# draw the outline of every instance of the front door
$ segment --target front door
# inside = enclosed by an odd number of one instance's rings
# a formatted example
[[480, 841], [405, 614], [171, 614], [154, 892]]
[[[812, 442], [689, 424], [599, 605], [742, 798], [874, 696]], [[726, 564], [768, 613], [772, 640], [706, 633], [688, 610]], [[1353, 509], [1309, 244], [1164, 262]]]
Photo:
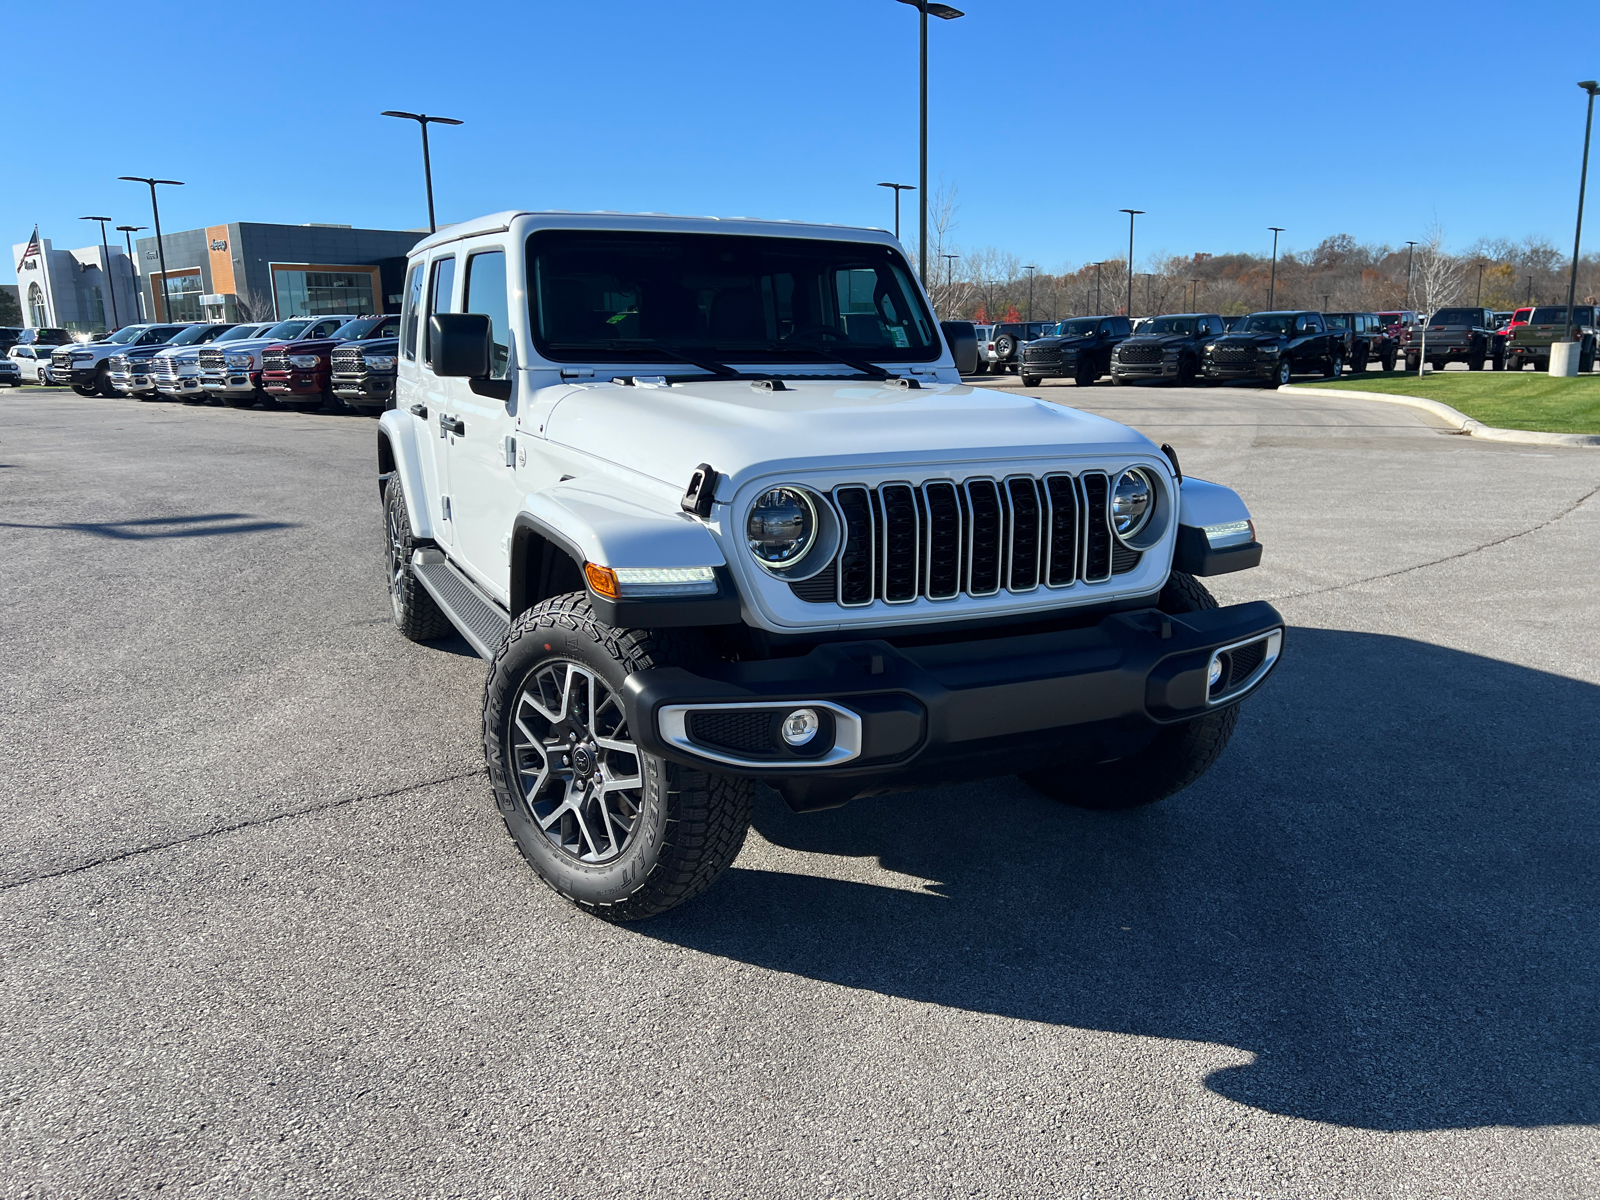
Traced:
[[476, 580], [500, 600], [509, 603], [509, 567], [512, 525], [521, 506], [522, 492], [517, 483], [516, 413], [520, 398], [516, 392], [517, 375], [509, 320], [507, 256], [503, 247], [487, 243], [467, 248], [459, 311], [489, 316], [493, 349], [490, 380], [512, 385], [508, 396], [481, 393], [494, 390], [464, 378], [441, 379], [444, 406], [452, 425], [443, 444], [448, 446], [450, 489], [457, 537], [455, 558]]

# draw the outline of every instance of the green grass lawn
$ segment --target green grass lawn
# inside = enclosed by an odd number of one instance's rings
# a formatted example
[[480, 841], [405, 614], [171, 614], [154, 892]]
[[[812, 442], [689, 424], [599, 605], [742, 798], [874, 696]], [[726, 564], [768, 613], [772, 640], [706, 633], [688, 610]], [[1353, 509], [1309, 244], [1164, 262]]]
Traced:
[[1420, 379], [1413, 373], [1371, 371], [1333, 381], [1309, 383], [1310, 387], [1361, 390], [1420, 397], [1444, 403], [1489, 426], [1559, 433], [1600, 433], [1600, 375], [1556, 377], [1529, 371], [1511, 373], [1484, 371], [1480, 372], [1454, 371], [1428, 374]]

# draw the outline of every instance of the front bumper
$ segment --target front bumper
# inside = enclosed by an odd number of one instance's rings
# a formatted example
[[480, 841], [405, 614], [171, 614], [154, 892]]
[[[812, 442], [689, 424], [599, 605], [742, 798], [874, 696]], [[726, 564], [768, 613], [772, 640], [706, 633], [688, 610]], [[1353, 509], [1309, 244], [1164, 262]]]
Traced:
[[201, 372], [201, 386], [208, 394], [216, 396], [229, 395], [255, 394], [260, 385], [260, 371], [229, 367], [223, 370], [208, 369]]
[[262, 371], [262, 387], [268, 394], [283, 396], [309, 396], [322, 394], [326, 390], [328, 376], [323, 372], [295, 370], [287, 373], [275, 371]]
[[153, 377], [142, 371], [109, 371], [108, 377], [114, 389], [125, 394], [136, 394], [155, 393], [156, 385]]
[[[681, 668], [654, 668], [630, 675], [625, 688], [630, 727], [642, 749], [673, 761], [717, 772], [761, 778], [798, 809], [831, 807], [854, 797], [899, 788], [1010, 774], [1052, 761], [1098, 762], [1136, 752], [1161, 728], [1238, 702], [1258, 688], [1281, 655], [1284, 619], [1264, 601], [1174, 616], [1148, 610], [1114, 614], [1093, 627], [901, 648], [882, 640], [827, 643], [799, 657], [708, 665], [700, 675]], [[706, 708], [723, 718], [770, 711], [773, 730], [788, 710], [809, 705], [827, 712], [819, 742], [804, 754], [788, 750], [774, 732], [770, 746], [747, 741], [736, 750], [695, 733], [695, 711]], [[1207, 688], [1212, 657], [1228, 663], [1217, 688]]]
[[360, 377], [344, 377], [333, 375], [331, 389], [334, 395], [351, 402], [377, 404], [386, 403], [394, 394], [394, 375], [368, 375]]
[[1111, 370], [1112, 378], [1143, 379], [1176, 378], [1178, 368], [1178, 360], [1164, 361], [1153, 363], [1124, 363], [1113, 360]]
[[1219, 364], [1207, 361], [1202, 364], [1202, 376], [1212, 379], [1270, 379], [1276, 376], [1280, 360], [1274, 358], [1267, 360], [1261, 360], [1244, 363]]
[[178, 397], [204, 394], [204, 384], [199, 376], [181, 376], [175, 380], [162, 380], [156, 384], [157, 389], [162, 395]]

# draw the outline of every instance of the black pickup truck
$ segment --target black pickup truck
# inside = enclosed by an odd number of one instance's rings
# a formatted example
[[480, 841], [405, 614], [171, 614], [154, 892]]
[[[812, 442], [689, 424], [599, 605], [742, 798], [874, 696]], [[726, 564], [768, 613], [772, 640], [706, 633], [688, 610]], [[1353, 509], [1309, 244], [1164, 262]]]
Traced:
[[1044, 378], [1071, 376], [1079, 386], [1090, 386], [1109, 371], [1113, 350], [1131, 336], [1131, 323], [1127, 316], [1094, 316], [1068, 319], [1060, 322], [1055, 335], [1040, 338], [1025, 345], [1020, 372], [1023, 386], [1035, 386]]
[[1172, 314], [1153, 317], [1142, 322], [1136, 334], [1118, 345], [1112, 355], [1110, 369], [1113, 383], [1119, 385], [1143, 379], [1159, 379], [1182, 386], [1191, 386], [1197, 378], [1204, 343], [1224, 334], [1223, 320], [1219, 314]]
[[1345, 363], [1356, 373], [1365, 372], [1369, 363], [1377, 360], [1385, 371], [1394, 371], [1400, 345], [1377, 313], [1372, 312], [1323, 313], [1325, 322], [1329, 329], [1343, 333], [1345, 343]]
[[1406, 327], [1400, 336], [1408, 371], [1417, 372], [1423, 357], [1438, 371], [1451, 361], [1465, 362], [1471, 370], [1482, 370], [1486, 362], [1492, 361], [1496, 370], [1503, 367], [1504, 341], [1496, 338], [1497, 321], [1492, 308], [1440, 308], [1426, 322]]
[[1334, 379], [1343, 371], [1344, 339], [1339, 331], [1329, 331], [1320, 313], [1305, 311], [1281, 311], [1250, 314], [1229, 333], [1203, 345], [1202, 372], [1205, 379], [1219, 381], [1249, 379], [1276, 386], [1287, 384], [1293, 374], [1315, 372]]

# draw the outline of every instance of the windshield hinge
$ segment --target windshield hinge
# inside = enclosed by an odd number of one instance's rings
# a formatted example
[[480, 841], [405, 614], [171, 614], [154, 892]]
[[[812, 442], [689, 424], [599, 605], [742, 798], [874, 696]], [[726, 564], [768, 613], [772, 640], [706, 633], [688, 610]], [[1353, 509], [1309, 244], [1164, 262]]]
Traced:
[[590, 368], [562, 368], [560, 374], [563, 379], [574, 378], [593, 378], [595, 374], [594, 370]]
[[782, 379], [774, 378], [770, 379], [760, 379], [751, 381], [751, 386], [754, 390], [772, 392], [790, 390]]
[[908, 376], [892, 377], [883, 381], [884, 386], [898, 388], [902, 390], [920, 390], [922, 386], [919, 380]]

